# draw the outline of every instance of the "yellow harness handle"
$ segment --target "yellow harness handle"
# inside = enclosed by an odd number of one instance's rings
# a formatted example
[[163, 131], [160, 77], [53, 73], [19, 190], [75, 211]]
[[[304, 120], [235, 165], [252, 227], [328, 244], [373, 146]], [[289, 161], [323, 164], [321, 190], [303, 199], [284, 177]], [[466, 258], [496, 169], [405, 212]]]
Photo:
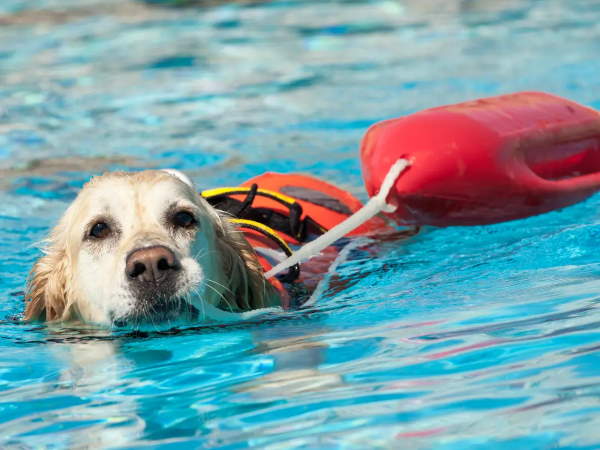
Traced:
[[[219, 196], [225, 196], [247, 194], [253, 189], [249, 187], [237, 187], [224, 187], [205, 190], [201, 192], [201, 196], [207, 199]], [[256, 191], [257, 195], [261, 195], [277, 201], [289, 207], [291, 205], [295, 204], [296, 200], [293, 198], [275, 191], [259, 188]]]
[[228, 220], [238, 225], [243, 228], [248, 228], [257, 231], [262, 234], [275, 241], [280, 246], [287, 256], [290, 256], [293, 252], [287, 243], [278, 235], [276, 231], [269, 227], [259, 222], [251, 220], [233, 218]]
[[[254, 230], [275, 241], [284, 252], [288, 258], [294, 253], [286, 242], [279, 236], [275, 230], [259, 222], [251, 220], [232, 218], [228, 220], [242, 228], [246, 228]], [[300, 272], [300, 264], [295, 264], [289, 268], [289, 272], [279, 279], [283, 281], [288, 282], [295, 281], [298, 277]]]

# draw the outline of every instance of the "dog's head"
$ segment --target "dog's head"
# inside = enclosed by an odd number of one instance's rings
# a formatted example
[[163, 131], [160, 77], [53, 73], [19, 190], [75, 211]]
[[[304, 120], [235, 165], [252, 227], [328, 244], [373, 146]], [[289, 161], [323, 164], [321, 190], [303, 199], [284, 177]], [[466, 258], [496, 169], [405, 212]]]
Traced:
[[254, 252], [240, 232], [198, 195], [185, 175], [173, 171], [147, 171], [135, 173], [110, 173], [94, 178], [86, 184], [49, 236], [45, 252], [32, 269], [26, 297], [28, 302], [24, 318], [31, 320], [77, 320], [106, 324], [121, 322], [159, 321], [197, 312], [207, 303], [231, 311], [242, 311], [274, 305], [277, 301], [277, 294], [265, 279]]

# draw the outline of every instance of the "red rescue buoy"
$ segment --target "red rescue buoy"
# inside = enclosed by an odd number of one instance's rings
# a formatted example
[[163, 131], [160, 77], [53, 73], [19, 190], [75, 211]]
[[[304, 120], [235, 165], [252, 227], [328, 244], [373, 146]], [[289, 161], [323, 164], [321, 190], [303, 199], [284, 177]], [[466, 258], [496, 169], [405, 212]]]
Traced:
[[546, 212], [573, 204], [586, 198], [600, 188], [600, 114], [596, 111], [563, 98], [540, 92], [522, 92], [429, 109], [405, 117], [384, 121], [371, 127], [363, 139], [361, 153], [364, 180], [369, 195], [375, 196], [391, 166], [400, 158], [406, 158], [411, 165], [396, 181], [386, 201], [398, 208], [390, 216], [401, 225], [432, 225], [439, 226], [487, 224], [521, 218]]

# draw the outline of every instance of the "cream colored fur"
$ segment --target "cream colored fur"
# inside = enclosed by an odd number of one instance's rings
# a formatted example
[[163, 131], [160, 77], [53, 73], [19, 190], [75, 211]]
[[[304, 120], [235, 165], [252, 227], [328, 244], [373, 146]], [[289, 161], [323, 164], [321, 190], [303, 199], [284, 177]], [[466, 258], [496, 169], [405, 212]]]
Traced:
[[[25, 313], [25, 320], [69, 321], [74, 320], [109, 325], [131, 313], [139, 304], [129, 288], [125, 270], [126, 256], [135, 249], [155, 245], [164, 245], [173, 251], [181, 262], [181, 275], [178, 280], [176, 297], [201, 311], [204, 304], [208, 303], [228, 311], [242, 311], [279, 305], [279, 298], [272, 286], [264, 278], [262, 269], [253, 250], [238, 230], [234, 228], [222, 214], [216, 211], [201, 198], [183, 174], [161, 171], [145, 171], [134, 173], [115, 172], [96, 177], [87, 183], [48, 237], [43, 256], [33, 265], [26, 293], [27, 305]], [[183, 233], [174, 233], [165, 223], [165, 214], [172, 207], [182, 207], [194, 212], [198, 223], [197, 229]], [[118, 236], [102, 242], [91, 242], [85, 239], [91, 223], [98, 217], [109, 217], [119, 228]], [[153, 322], [160, 321], [161, 317], [147, 317]]]

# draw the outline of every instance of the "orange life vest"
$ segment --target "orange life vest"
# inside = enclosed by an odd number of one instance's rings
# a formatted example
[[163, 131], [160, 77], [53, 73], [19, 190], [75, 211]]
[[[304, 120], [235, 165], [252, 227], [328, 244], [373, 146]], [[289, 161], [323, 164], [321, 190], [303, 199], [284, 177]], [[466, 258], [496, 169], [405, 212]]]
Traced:
[[[274, 262], [268, 255], [274, 250], [282, 250], [288, 257], [292, 252], [292, 247], [299, 246], [322, 234], [344, 220], [362, 207], [363, 203], [350, 193], [331, 184], [311, 176], [296, 174], [282, 174], [269, 172], [255, 177], [236, 187], [228, 187], [205, 190], [200, 194], [214, 207], [232, 214], [232, 221], [242, 229], [246, 238], [256, 251], [260, 262], [265, 272], [271, 268]], [[394, 231], [383, 218], [375, 217], [366, 222], [352, 232], [347, 236], [357, 236]], [[269, 280], [283, 296], [285, 302], [289, 302], [289, 294], [285, 286], [298, 280], [300, 276], [300, 267], [296, 264], [284, 276]]]

